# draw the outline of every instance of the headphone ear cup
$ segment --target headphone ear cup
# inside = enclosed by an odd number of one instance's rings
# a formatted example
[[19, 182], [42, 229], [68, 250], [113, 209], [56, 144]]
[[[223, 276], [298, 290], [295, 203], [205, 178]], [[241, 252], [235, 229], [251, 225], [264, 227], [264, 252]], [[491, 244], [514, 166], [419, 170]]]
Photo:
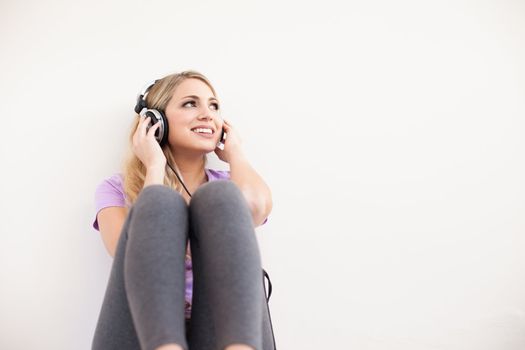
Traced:
[[168, 121], [163, 111], [158, 111], [160, 115], [162, 124], [162, 134], [161, 134], [159, 143], [161, 147], [165, 145], [168, 141], [169, 129]]
[[145, 116], [151, 118], [151, 124], [148, 128], [158, 123], [162, 123], [161, 124], [155, 133], [155, 138], [162, 148], [168, 141], [169, 129], [168, 122], [166, 117], [162, 111], [154, 109], [147, 109], [144, 113]]

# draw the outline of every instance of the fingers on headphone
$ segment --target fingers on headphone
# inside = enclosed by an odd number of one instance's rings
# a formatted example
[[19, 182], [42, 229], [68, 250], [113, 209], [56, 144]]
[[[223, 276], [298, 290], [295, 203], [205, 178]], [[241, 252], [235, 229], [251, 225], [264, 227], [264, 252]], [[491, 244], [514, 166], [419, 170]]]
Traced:
[[156, 131], [159, 127], [160, 126], [160, 122], [155, 123], [152, 127], [150, 127], [148, 131], [148, 135], [153, 135], [150, 137], [154, 137], [154, 135]]
[[147, 133], [147, 127], [148, 127], [150, 123], [151, 117], [147, 116], [149, 117], [143, 117], [141, 121], [139, 126], [141, 134], [144, 135], [148, 134]]

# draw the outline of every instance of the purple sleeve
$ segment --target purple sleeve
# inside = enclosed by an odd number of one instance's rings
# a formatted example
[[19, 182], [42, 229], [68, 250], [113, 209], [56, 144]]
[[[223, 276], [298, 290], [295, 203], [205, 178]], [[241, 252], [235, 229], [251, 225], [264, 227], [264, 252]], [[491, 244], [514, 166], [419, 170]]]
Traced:
[[211, 176], [209, 180], [211, 181], [224, 179], [229, 180], [230, 178], [230, 171], [228, 170], [222, 170], [208, 169], [208, 171]]
[[99, 211], [104, 208], [113, 206], [124, 207], [126, 206], [122, 183], [122, 178], [120, 174], [116, 174], [112, 176], [103, 180], [97, 187], [95, 191], [95, 218], [92, 227], [98, 231], [99, 231], [97, 216]]

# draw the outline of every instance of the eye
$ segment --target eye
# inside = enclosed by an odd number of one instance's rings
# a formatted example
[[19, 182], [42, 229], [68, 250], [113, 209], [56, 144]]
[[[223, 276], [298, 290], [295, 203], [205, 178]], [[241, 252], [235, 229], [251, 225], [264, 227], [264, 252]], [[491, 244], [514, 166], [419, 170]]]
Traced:
[[[195, 106], [195, 101], [191, 100], [186, 102], [183, 105], [183, 107], [186, 107], [187, 104], [193, 104], [191, 105]], [[213, 103], [210, 105], [214, 106], [213, 110], [219, 110], [219, 108], [220, 108], [218, 103]]]

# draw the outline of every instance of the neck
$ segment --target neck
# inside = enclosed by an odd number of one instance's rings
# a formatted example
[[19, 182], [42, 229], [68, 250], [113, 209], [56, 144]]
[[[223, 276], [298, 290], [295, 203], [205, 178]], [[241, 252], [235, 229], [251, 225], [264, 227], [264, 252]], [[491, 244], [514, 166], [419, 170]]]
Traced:
[[205, 162], [202, 153], [197, 154], [181, 153], [172, 152], [175, 161], [180, 175], [183, 181], [187, 185], [198, 185], [204, 183], [207, 178], [204, 169]]

